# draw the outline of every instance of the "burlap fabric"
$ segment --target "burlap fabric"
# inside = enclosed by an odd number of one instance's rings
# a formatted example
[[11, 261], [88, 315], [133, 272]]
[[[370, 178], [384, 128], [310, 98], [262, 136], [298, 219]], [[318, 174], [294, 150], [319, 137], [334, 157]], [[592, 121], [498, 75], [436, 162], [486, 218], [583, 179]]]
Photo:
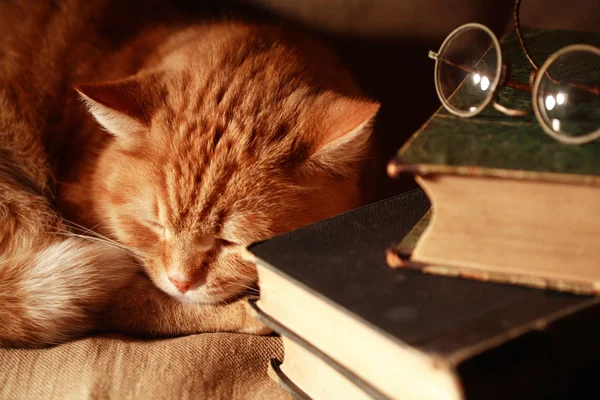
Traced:
[[289, 400], [290, 396], [267, 376], [268, 362], [269, 357], [282, 357], [282, 346], [279, 338], [229, 333], [210, 333], [170, 339], [154, 340], [143, 340], [113, 335], [91, 337], [52, 348], [31, 350], [17, 349], [0, 349], [0, 399], [219, 399], [260, 399]]

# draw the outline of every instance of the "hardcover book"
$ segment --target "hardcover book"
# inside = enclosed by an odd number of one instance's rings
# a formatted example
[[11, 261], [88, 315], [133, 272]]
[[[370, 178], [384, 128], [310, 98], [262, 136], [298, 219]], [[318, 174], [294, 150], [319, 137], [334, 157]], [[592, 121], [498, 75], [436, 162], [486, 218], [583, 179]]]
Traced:
[[[396, 256], [387, 258], [393, 265], [419, 268], [426, 272], [511, 283], [589, 294], [597, 293], [600, 288], [600, 159], [600, 139], [584, 145], [564, 145], [545, 133], [533, 115], [516, 118], [502, 115], [489, 106], [480, 114], [470, 119], [461, 119], [441, 108], [401, 149], [388, 166], [389, 175], [394, 177], [403, 172], [412, 173], [432, 202], [431, 221], [409, 256], [403, 247], [395, 248]], [[572, 43], [584, 43], [600, 46], [600, 34], [587, 32], [541, 31], [529, 30], [525, 38], [535, 59], [542, 61], [559, 49]], [[513, 33], [501, 41], [504, 59], [512, 62], [511, 75], [517, 81], [527, 83], [531, 69]], [[531, 93], [504, 86], [498, 93], [498, 102], [509, 108], [531, 110]], [[600, 120], [600, 107], [587, 110], [589, 119], [597, 125]], [[600, 65], [589, 65], [585, 67], [597, 72], [600, 80]]]
[[277, 359], [270, 359], [269, 376], [296, 397], [302, 400], [318, 399], [323, 400], [351, 399], [356, 400], [383, 399], [387, 398], [363, 380], [328, 356], [260, 310], [256, 303], [256, 299], [250, 299], [248, 303], [256, 318], [260, 319], [281, 335], [285, 354], [285, 363]]
[[583, 390], [587, 368], [600, 357], [600, 299], [517, 286], [450, 278], [404, 269], [392, 269], [386, 263], [386, 250], [396, 240], [408, 234], [419, 236], [413, 229], [429, 209], [429, 203], [423, 191], [416, 190], [314, 224], [250, 246], [245, 256], [257, 264], [261, 296], [256, 305], [268, 318], [265, 322], [306, 350], [286, 355], [281, 369], [316, 386], [327, 386], [331, 380], [321, 369], [307, 364], [307, 350], [323, 362], [322, 354], [335, 363], [324, 363], [341, 375], [346, 389], [350, 383], [373, 398], [392, 399], [525, 399], [568, 398], [577, 390]]

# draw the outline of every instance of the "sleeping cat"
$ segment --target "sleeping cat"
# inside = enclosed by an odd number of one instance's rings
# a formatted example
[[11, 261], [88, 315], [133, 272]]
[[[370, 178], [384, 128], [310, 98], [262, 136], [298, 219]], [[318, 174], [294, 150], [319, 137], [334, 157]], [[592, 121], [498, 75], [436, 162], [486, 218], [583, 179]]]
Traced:
[[0, 2], [0, 346], [36, 346], [59, 343], [93, 331], [106, 330], [145, 335], [174, 335], [213, 331], [264, 332], [265, 328], [246, 314], [243, 302], [234, 298], [257, 280], [254, 267], [241, 259], [240, 250], [246, 245], [362, 205], [367, 197], [361, 185], [372, 150], [370, 126], [380, 105], [365, 98], [346, 70], [331, 51], [308, 38], [279, 27], [233, 22], [198, 22], [183, 17], [160, 2], [141, 4], [108, 0], [48, 2], [30, 1]]

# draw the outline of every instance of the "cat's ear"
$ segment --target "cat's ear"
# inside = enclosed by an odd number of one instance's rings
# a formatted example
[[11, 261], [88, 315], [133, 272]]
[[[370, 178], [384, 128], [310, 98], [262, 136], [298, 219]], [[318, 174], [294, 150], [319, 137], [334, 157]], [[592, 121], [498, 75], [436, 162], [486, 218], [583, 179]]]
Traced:
[[379, 103], [368, 100], [343, 97], [338, 97], [322, 108], [319, 125], [319, 135], [316, 149], [311, 157], [311, 163], [317, 163], [323, 166], [338, 169], [351, 162], [364, 157], [368, 150], [375, 117], [380, 107]]
[[109, 132], [118, 137], [130, 137], [149, 128], [151, 115], [151, 103], [145, 94], [142, 86], [137, 78], [127, 78], [123, 80], [109, 82], [77, 85], [76, 89], [84, 100], [90, 112], [99, 123]]

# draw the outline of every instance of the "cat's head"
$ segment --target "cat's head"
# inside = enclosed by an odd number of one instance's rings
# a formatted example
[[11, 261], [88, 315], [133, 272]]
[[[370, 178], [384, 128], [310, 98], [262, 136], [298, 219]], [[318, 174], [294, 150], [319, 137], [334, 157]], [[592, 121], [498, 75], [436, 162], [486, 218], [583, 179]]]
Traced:
[[362, 160], [369, 156], [371, 124], [379, 105], [358, 96], [350, 77], [330, 54], [318, 48], [318, 65], [313, 64], [316, 59], [300, 55], [298, 48], [266, 38], [249, 45], [247, 38], [212, 48], [188, 43], [171, 54], [176, 64], [145, 71], [123, 80], [78, 86], [92, 114], [110, 135], [107, 145], [101, 152], [94, 176], [93, 191], [98, 217], [112, 235], [138, 255], [154, 283], [167, 293], [185, 302], [217, 302], [231, 297], [253, 283], [256, 278], [255, 268], [240, 257], [241, 247], [359, 206], [363, 201], [358, 179]]

